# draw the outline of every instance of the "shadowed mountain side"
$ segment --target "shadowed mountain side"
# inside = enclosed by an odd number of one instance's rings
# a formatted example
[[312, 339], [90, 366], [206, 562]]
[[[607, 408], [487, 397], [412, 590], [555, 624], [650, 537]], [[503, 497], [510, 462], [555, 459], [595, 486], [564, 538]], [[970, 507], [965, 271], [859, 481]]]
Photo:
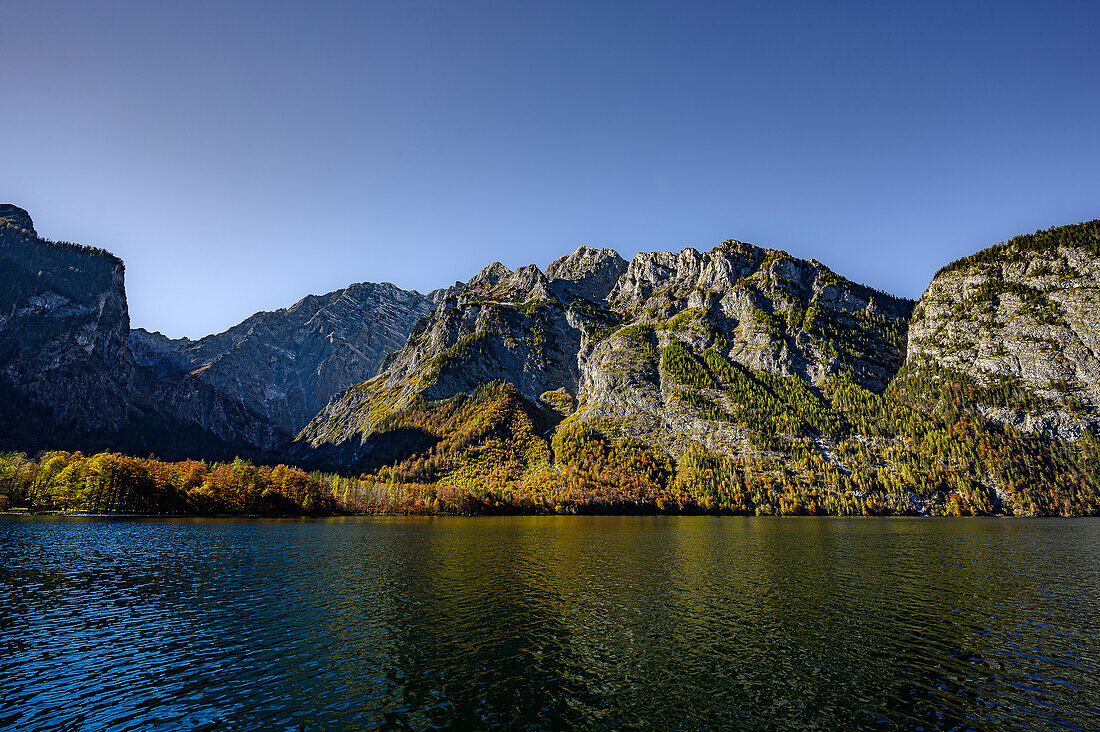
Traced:
[[131, 348], [123, 264], [117, 257], [101, 249], [39, 239], [27, 212], [9, 204], [0, 207], [0, 327], [0, 384], [4, 392], [4, 416], [0, 423], [0, 449], [112, 449], [186, 457], [203, 456], [270, 455], [257, 447], [284, 444], [291, 434], [274, 430], [262, 416], [182, 373], [160, 376], [135, 360]]
[[[448, 398], [433, 400], [418, 398], [405, 408], [392, 411], [380, 420], [371, 431], [360, 433], [358, 439], [308, 446], [301, 441], [295, 445], [295, 454], [303, 464], [337, 469], [346, 473], [374, 472], [383, 479], [400, 476], [400, 480], [430, 483], [445, 477], [455, 485], [486, 486], [518, 479], [531, 470], [545, 467], [551, 458], [547, 443], [539, 437], [546, 425], [539, 411], [508, 383], [492, 381]], [[356, 391], [367, 386], [359, 385], [344, 392], [341, 396], [352, 399]]]
[[442, 290], [425, 296], [386, 284], [361, 283], [320, 296], [310, 295], [289, 308], [254, 315], [225, 332], [193, 341], [186, 339], [174, 340], [136, 328], [129, 338], [137, 361], [154, 369], [161, 376], [181, 377], [185, 375], [267, 422], [267, 430], [250, 430], [247, 426], [221, 421], [221, 415], [199, 415], [192, 406], [180, 403], [188, 418], [206, 422], [209, 426], [262, 446], [275, 447], [293, 437], [338, 391], [375, 375], [385, 356], [402, 347], [416, 322], [430, 311]]

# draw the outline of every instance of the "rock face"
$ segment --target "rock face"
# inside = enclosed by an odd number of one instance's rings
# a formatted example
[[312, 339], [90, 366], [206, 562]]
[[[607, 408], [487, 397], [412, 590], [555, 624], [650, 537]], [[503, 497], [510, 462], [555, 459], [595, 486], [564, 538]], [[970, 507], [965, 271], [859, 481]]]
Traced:
[[938, 273], [915, 308], [908, 336], [908, 368], [917, 371], [940, 367], [966, 375], [994, 392], [979, 409], [988, 417], [1026, 431], [1064, 439], [1077, 439], [1086, 428], [1100, 424], [1100, 224], [1096, 222], [1054, 228], [1014, 239], [948, 265]]
[[338, 390], [374, 375], [386, 354], [402, 346], [411, 328], [444, 294], [440, 292], [424, 296], [388, 285], [359, 284], [322, 296], [310, 296], [288, 309], [257, 314], [228, 331], [195, 341], [171, 340], [158, 333], [130, 329], [122, 260], [103, 250], [39, 239], [28, 212], [10, 204], [0, 206], [0, 351], [0, 393], [5, 403], [0, 444], [21, 449], [109, 447], [162, 454], [206, 455], [261, 454], [284, 445]]
[[163, 378], [178, 380], [183, 374], [262, 419], [272, 428], [265, 434], [249, 433], [244, 426], [223, 422], [228, 417], [211, 411], [207, 398], [177, 392], [166, 397], [180, 415], [217, 432], [239, 437], [271, 449], [293, 437], [338, 391], [375, 375], [386, 355], [402, 347], [416, 322], [431, 310], [439, 291], [426, 296], [388, 284], [361, 283], [321, 296], [310, 295], [289, 308], [257, 313], [229, 330], [194, 341], [186, 339], [174, 340], [136, 328], [129, 337], [137, 360], [155, 370]]
[[[160, 379], [135, 362], [129, 344], [129, 319], [124, 284], [124, 266], [117, 257], [101, 249], [39, 239], [27, 212], [12, 205], [0, 206], [0, 312], [0, 421], [0, 449], [118, 449], [137, 454], [233, 456], [233, 447], [198, 426], [179, 419], [163, 406], [165, 390], [181, 386]], [[205, 394], [210, 410], [241, 411], [236, 419], [255, 422], [255, 417], [211, 394]]]
[[543, 393], [564, 389], [567, 394], [577, 394], [583, 357], [597, 329], [616, 325], [617, 316], [584, 295], [606, 295], [626, 264], [614, 251], [583, 248], [554, 262], [545, 274], [534, 264], [513, 271], [498, 263], [491, 263], [461, 287], [452, 288], [432, 313], [415, 327], [404, 348], [387, 359], [379, 376], [337, 395], [298, 436], [299, 443], [312, 447], [349, 445], [345, 464], [353, 464], [361, 443], [386, 416], [413, 403], [415, 399], [441, 400], [494, 380], [508, 381], [529, 401], [536, 404]]
[[905, 324], [913, 303], [846, 281], [816, 261], [797, 260], [784, 253], [729, 240], [709, 252], [638, 254], [609, 295], [610, 305], [628, 325], [596, 344], [585, 361], [578, 397], [579, 407], [572, 420], [599, 424], [604, 432], [636, 437], [678, 456], [695, 444], [725, 455], [750, 449], [745, 431], [725, 415], [737, 415], [745, 406], [732, 397], [722, 376], [727, 364], [751, 381], [779, 377], [789, 382], [819, 385], [832, 376], [847, 375], [866, 388], [880, 393], [904, 361]]
[[44, 404], [51, 420], [78, 430], [118, 428], [127, 418], [134, 379], [134, 366], [128, 346], [129, 321], [124, 288], [124, 266], [120, 259], [102, 250], [39, 239], [28, 212], [9, 204], [0, 206], [0, 333], [0, 377], [11, 398], [26, 405], [28, 420], [41, 417]]
[[819, 263], [797, 260], [784, 253], [730, 241], [703, 255], [697, 252], [639, 254], [629, 265], [613, 251], [584, 248], [551, 264], [544, 275], [534, 264], [512, 272], [498, 263], [489, 265], [456, 294], [449, 295], [412, 333], [406, 346], [386, 363], [379, 377], [339, 394], [299, 435], [299, 441], [313, 447], [348, 444], [348, 465], [385, 417], [421, 399], [443, 399], [491, 380], [506, 381], [552, 417], [600, 424], [607, 432], [637, 437], [677, 454], [685, 435], [718, 451], [731, 452], [744, 442], [735, 428], [701, 416], [699, 410], [663, 363], [663, 351], [677, 344], [696, 354], [709, 350], [749, 371], [761, 371], [817, 384], [834, 374], [848, 374], [862, 385], [880, 392], [904, 361], [905, 326], [913, 303], [843, 280]]
[[[672, 333], [696, 346], [715, 345], [732, 360], [751, 369], [795, 376], [816, 384], [838, 370], [852, 371], [862, 386], [881, 392], [904, 360], [904, 329], [912, 303], [843, 279], [818, 262], [795, 259], [782, 251], [770, 250], [731, 240], [704, 254], [690, 248], [678, 253], [638, 254], [608, 297], [612, 307], [626, 318]], [[711, 324], [700, 327], [689, 327], [693, 321]]]
[[19, 230], [23, 233], [32, 237], [37, 237], [37, 233], [34, 227], [32, 219], [27, 211], [12, 204], [0, 204], [0, 223], [7, 228]]
[[629, 265], [615, 251], [608, 249], [594, 249], [583, 245], [573, 253], [559, 258], [547, 267], [546, 276], [551, 283], [556, 296], [564, 301], [570, 301], [580, 297], [595, 302], [604, 301]]

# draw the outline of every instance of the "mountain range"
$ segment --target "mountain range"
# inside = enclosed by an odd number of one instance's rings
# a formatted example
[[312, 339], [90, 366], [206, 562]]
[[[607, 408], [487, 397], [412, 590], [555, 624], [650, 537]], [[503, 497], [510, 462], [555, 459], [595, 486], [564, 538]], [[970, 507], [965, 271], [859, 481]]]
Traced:
[[639, 505], [736, 512], [1091, 513], [1099, 509], [1095, 473], [1100, 410], [1100, 221], [1058, 227], [1013, 239], [943, 267], [917, 303], [851, 282], [821, 263], [730, 239], [707, 251], [640, 253], [628, 262], [611, 250], [582, 247], [542, 268], [490, 264], [469, 281], [423, 295], [388, 284], [362, 283], [251, 317], [226, 331], [192, 341], [129, 327], [122, 261], [104, 250], [41, 239], [27, 211], [8, 203], [0, 214], [0, 450], [109, 449], [176, 459], [246, 456], [258, 461], [284, 461], [386, 484], [466, 491], [492, 504], [538, 506], [554, 510]]

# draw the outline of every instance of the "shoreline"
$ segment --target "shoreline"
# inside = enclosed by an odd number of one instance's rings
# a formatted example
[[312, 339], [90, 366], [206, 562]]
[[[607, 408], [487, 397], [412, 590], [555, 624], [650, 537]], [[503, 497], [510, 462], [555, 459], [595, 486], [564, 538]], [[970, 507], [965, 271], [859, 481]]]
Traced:
[[28, 518], [100, 518], [123, 519], [217, 519], [310, 520], [342, 518], [490, 518], [513, 517], [606, 517], [629, 518], [692, 518], [703, 517], [719, 519], [736, 518], [799, 519], [950, 519], [954, 520], [981, 519], [1015, 520], [1022, 519], [1067, 519], [1100, 518], [1099, 514], [1050, 515], [981, 514], [956, 516], [907, 513], [874, 515], [810, 514], [758, 514], [709, 512], [545, 512], [449, 513], [414, 512], [404, 513], [354, 513], [309, 515], [219, 514], [180, 513], [168, 514], [64, 512], [58, 511], [35, 512], [6, 510], [0, 512], [0, 516], [14, 516]]

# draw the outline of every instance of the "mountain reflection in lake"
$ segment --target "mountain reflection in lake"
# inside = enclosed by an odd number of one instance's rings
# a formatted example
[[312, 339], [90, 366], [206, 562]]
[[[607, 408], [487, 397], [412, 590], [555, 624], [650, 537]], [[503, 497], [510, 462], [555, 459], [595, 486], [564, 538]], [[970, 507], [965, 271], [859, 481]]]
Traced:
[[161, 520], [0, 517], [0, 728], [357, 728], [375, 726], [690, 728], [1100, 728], [1100, 520], [1013, 520], [538, 517], [504, 518], [362, 518], [292, 521], [197, 519]]

